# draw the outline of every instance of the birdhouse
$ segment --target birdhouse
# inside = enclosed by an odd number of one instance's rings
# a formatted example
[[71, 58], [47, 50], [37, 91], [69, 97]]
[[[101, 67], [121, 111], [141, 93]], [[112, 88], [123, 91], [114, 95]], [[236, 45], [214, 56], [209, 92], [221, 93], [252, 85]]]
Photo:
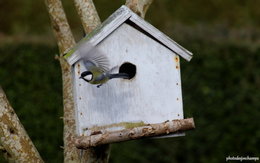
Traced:
[[[155, 124], [160, 124], [168, 122], [172, 120], [183, 120], [183, 109], [180, 68], [180, 57], [188, 61], [192, 58], [192, 53], [187, 50], [168, 37], [129, 9], [125, 6], [122, 6], [98, 27], [79, 42], [74, 48], [64, 55], [68, 62], [71, 66], [73, 74], [75, 107], [76, 107], [76, 126], [78, 135], [86, 137], [91, 140], [91, 136], [104, 135], [110, 133], [116, 133], [122, 136], [121, 131], [125, 131], [130, 132], [134, 129]], [[124, 73], [129, 75], [129, 79], [116, 79], [110, 80], [99, 87], [80, 79], [82, 73], [87, 70], [82, 58], [93, 51], [97, 51], [105, 55], [109, 62], [110, 69], [116, 67], [114, 71], [118, 73]], [[165, 134], [152, 134], [147, 136], [162, 136], [168, 134], [168, 136], [178, 136], [183, 135], [183, 132], [173, 133], [165, 130]], [[131, 139], [131, 132], [129, 138], [124, 138], [118, 141], [122, 141]], [[94, 143], [88, 146], [93, 146], [98, 145]], [[118, 142], [116, 140], [106, 142]]]

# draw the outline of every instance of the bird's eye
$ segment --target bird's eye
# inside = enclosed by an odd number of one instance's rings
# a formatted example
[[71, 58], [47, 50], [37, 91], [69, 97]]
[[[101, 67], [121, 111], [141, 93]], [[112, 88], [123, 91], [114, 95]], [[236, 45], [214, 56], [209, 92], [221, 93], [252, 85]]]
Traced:
[[92, 80], [92, 74], [89, 74], [85, 76], [84, 79], [86, 79], [88, 81]]

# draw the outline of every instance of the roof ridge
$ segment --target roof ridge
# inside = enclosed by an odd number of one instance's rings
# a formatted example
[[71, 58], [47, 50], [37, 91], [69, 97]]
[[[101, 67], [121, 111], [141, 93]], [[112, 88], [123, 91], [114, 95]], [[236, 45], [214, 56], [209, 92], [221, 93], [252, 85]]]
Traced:
[[[180, 45], [149, 23], [147, 22], [132, 11], [127, 7], [127, 6], [123, 5], [118, 9], [111, 15], [101, 24], [94, 30], [76, 44], [76, 46], [69, 51], [69, 52], [64, 55], [65, 58], [69, 63], [71, 65], [78, 61], [80, 58], [80, 56], [77, 51], [78, 47], [83, 43], [87, 44], [83, 46], [87, 47], [96, 46], [98, 43], [104, 39], [111, 33], [127, 20], [129, 20], [145, 31], [153, 37], [159, 42], [163, 45], [165, 46], [178, 55], [179, 55], [188, 61], [190, 61], [192, 57], [192, 53]], [[92, 49], [90, 48], [86, 48], [86, 52], [90, 51]]]

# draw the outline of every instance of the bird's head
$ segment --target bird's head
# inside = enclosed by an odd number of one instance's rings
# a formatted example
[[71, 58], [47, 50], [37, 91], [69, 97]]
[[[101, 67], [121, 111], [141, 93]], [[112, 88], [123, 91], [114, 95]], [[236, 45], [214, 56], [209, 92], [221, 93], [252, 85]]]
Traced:
[[85, 71], [81, 73], [80, 79], [82, 79], [88, 82], [92, 80], [93, 78], [93, 74], [89, 71]]

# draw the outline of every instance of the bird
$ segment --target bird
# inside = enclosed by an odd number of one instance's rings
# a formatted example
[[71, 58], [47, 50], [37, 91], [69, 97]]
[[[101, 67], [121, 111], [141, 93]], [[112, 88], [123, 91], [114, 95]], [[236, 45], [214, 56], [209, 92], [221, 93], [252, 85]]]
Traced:
[[112, 73], [119, 67], [117, 66], [112, 67], [114, 68], [109, 69], [109, 61], [105, 54], [95, 47], [93, 47], [90, 51], [86, 53], [84, 52], [84, 48], [80, 48], [79, 51], [79, 52], [82, 58], [86, 71], [83, 71], [80, 75], [80, 79], [82, 79], [88, 83], [95, 85], [97, 85], [98, 88], [107, 82], [112, 79], [118, 78], [125, 79], [129, 79], [129, 75], [126, 73]]

